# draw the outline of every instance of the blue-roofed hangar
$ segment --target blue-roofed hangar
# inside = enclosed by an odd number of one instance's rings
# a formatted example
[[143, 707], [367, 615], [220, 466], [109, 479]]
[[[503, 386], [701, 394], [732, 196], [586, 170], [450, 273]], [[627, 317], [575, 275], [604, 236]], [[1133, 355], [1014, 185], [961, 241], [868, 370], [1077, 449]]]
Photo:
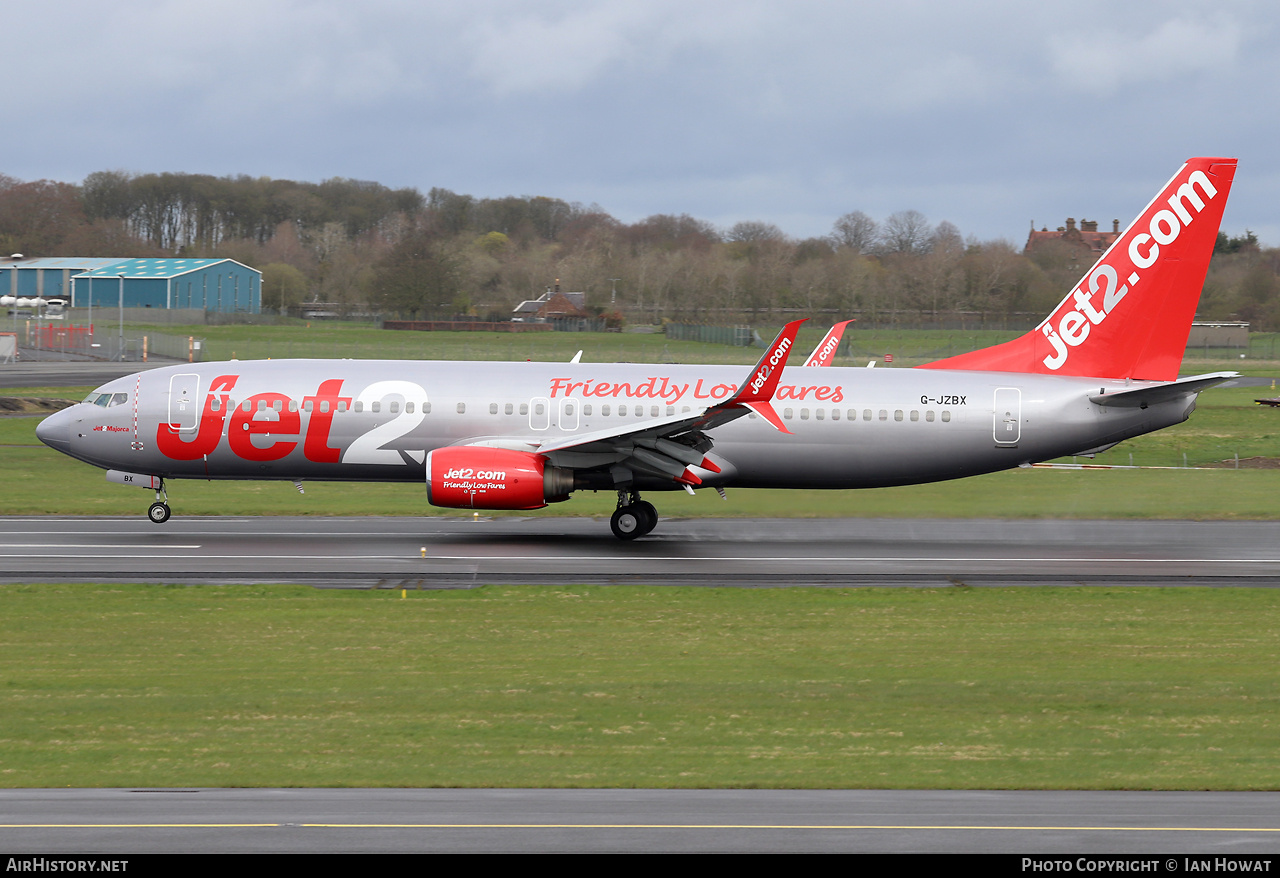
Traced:
[[191, 309], [220, 312], [261, 313], [261, 272], [230, 259], [149, 258], [145, 259], [77, 258], [50, 258], [45, 259], [18, 259], [0, 262], [0, 295], [63, 297], [71, 307], [120, 307], [122, 294], [124, 308]]
[[201, 309], [207, 311], [261, 313], [261, 273], [231, 259], [131, 259], [98, 268], [72, 277], [72, 307], [86, 307], [90, 301], [97, 306], [118, 306], [122, 282], [125, 308]]

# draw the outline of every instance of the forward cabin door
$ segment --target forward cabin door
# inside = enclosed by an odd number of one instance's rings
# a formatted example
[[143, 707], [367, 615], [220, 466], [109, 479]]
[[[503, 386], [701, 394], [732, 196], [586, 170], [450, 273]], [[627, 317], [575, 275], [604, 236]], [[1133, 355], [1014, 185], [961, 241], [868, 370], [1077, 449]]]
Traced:
[[169, 392], [169, 412], [168, 423], [176, 425], [179, 433], [195, 432], [198, 428], [200, 413], [200, 380], [197, 374], [185, 373], [171, 376]]

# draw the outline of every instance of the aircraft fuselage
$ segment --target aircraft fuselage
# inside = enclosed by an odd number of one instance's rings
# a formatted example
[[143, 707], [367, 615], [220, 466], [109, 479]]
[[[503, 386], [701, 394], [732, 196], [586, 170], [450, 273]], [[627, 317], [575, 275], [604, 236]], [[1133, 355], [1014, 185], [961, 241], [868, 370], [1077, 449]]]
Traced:
[[[322, 360], [227, 361], [162, 368], [116, 380], [41, 425], [41, 438], [68, 454], [102, 468], [169, 478], [421, 481], [427, 452], [455, 444], [528, 445], [704, 409], [731, 396], [744, 376], [741, 366]], [[1142, 408], [1098, 405], [1089, 396], [1141, 387], [1143, 382], [977, 371], [791, 367], [783, 372], [772, 404], [791, 435], [780, 433], [754, 413], [716, 428], [711, 456], [722, 472], [699, 471], [706, 486], [856, 488], [918, 483], [975, 475], [1094, 449], [1183, 421], [1194, 407], [1194, 392]], [[574, 450], [549, 453], [548, 463], [584, 469]], [[640, 477], [645, 489], [678, 489], [670, 479]], [[606, 480], [594, 485], [588, 472], [575, 487], [610, 487]]]

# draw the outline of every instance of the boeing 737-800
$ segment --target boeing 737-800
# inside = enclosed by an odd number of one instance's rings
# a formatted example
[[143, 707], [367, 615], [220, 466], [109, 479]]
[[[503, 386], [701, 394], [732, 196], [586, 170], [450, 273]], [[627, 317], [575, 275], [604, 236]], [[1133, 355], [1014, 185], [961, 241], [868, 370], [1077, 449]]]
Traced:
[[1038, 328], [1011, 342], [910, 369], [839, 368], [828, 365], [836, 345], [823, 342], [805, 367], [784, 368], [801, 320], [788, 324], [749, 373], [735, 367], [615, 364], [316, 360], [236, 361], [166, 367], [113, 381], [38, 425], [37, 436], [52, 448], [107, 470], [107, 479], [156, 491], [148, 516], [158, 524], [170, 518], [165, 482], [176, 479], [423, 481], [429, 503], [451, 508], [526, 510], [565, 500], [577, 490], [615, 490], [619, 501], [610, 525], [625, 540], [651, 532], [658, 515], [641, 491], [742, 487], [847, 489], [920, 483], [975, 475], [1103, 448], [1186, 420], [1199, 392], [1235, 373], [1176, 378], [1235, 171], [1235, 159], [1198, 157], [1187, 162]]

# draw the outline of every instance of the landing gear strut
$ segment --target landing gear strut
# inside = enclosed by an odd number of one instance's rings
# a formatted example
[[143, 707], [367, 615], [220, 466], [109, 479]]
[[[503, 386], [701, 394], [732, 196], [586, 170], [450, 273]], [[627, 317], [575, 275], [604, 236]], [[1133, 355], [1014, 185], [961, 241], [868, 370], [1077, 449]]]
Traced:
[[651, 532], [656, 526], [658, 519], [657, 509], [649, 502], [641, 500], [638, 491], [628, 491], [618, 490], [618, 505], [611, 518], [610, 524], [613, 532], [619, 539], [630, 540]]
[[156, 491], [156, 501], [149, 507], [147, 515], [150, 521], [157, 524], [162, 524], [168, 521], [171, 516], [171, 511], [167, 501], [167, 492], [165, 491], [163, 479], [162, 478]]

